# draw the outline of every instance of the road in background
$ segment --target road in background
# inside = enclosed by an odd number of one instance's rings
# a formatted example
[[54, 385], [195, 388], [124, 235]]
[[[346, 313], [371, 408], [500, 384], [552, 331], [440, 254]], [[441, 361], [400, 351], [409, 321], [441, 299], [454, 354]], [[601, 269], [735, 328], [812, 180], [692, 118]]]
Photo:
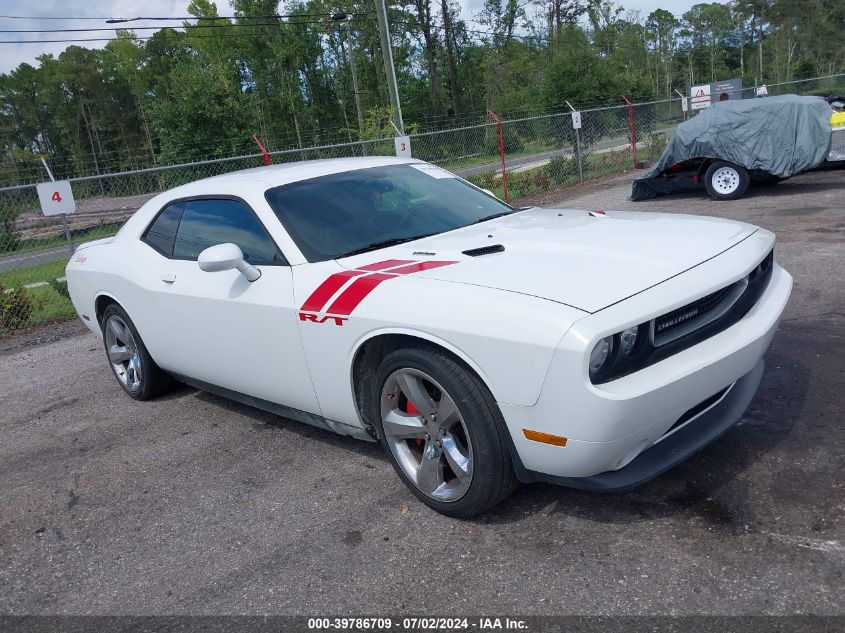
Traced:
[[845, 322], [842, 264], [845, 259], [845, 181], [842, 172], [804, 174], [774, 187], [753, 189], [744, 200], [716, 203], [701, 193], [629, 204], [630, 179], [622, 178], [575, 187], [543, 200], [548, 206], [666, 211], [719, 215], [757, 223], [778, 233], [777, 259], [795, 276], [794, 294], [770, 351], [760, 391], [739, 425], [695, 457], [641, 488], [622, 494], [600, 494], [542, 485], [524, 486], [502, 506], [473, 521], [450, 520], [427, 509], [400, 483], [379, 447], [324, 432], [187, 388], [143, 404], [124, 396], [110, 373], [100, 342], [88, 332], [31, 347], [34, 335], [7, 343], [0, 355], [0, 506], [0, 612], [11, 614], [316, 614], [320, 615], [613, 614], [779, 614], [792, 613], [845, 614], [842, 599], [845, 583], [845, 419], [841, 352]]
[[[553, 158], [559, 156], [567, 158], [575, 157], [574, 151], [570, 148], [548, 151], [530, 155], [511, 158], [506, 157], [506, 162], [508, 173], [522, 167], [538, 167], [548, 163]], [[630, 146], [629, 137], [623, 135], [615, 138], [602, 140], [591, 145], [585, 149], [584, 156], [599, 154], [615, 151], [623, 151]], [[501, 172], [501, 161], [494, 161], [470, 167], [451, 170], [460, 177], [465, 178], [487, 172]], [[670, 137], [674, 132], [674, 127], [660, 130]], [[644, 142], [638, 140], [637, 145], [638, 150], [647, 146]]]
[[66, 260], [70, 259], [70, 252], [67, 245], [63, 245], [42, 250], [27, 252], [22, 252], [0, 257], [0, 272], [47, 263], [55, 261]]

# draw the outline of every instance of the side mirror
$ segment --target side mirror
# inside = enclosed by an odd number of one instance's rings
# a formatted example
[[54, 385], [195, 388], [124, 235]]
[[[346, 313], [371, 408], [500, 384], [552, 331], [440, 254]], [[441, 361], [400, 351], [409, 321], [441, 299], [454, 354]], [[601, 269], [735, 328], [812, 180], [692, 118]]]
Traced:
[[496, 198], [495, 194], [490, 190], [488, 189], [482, 189], [483, 192], [494, 198]]
[[235, 269], [245, 276], [248, 281], [252, 282], [261, 277], [261, 271], [245, 261], [241, 249], [233, 243], [223, 243], [207, 248], [200, 253], [198, 259], [198, 267], [205, 272], [218, 272]]

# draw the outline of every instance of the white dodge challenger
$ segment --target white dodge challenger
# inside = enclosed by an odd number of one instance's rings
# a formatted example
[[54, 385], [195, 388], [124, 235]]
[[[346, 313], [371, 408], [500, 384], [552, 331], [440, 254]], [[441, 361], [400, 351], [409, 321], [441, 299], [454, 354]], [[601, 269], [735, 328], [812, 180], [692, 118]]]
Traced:
[[713, 218], [647, 213], [514, 208], [443, 169], [415, 160], [378, 157], [296, 163], [232, 173], [180, 186], [150, 199], [114, 237], [81, 245], [66, 268], [73, 304], [86, 325], [103, 339], [107, 358], [118, 383], [129, 396], [142, 401], [161, 393], [176, 380], [305, 423], [383, 445], [399, 477], [425, 503], [448, 516], [469, 517], [493, 507], [523, 482], [544, 481], [593, 490], [624, 490], [656, 476], [706, 446], [740, 419], [761, 381], [763, 358], [791, 292], [792, 277], [773, 261], [774, 234], [753, 225]]

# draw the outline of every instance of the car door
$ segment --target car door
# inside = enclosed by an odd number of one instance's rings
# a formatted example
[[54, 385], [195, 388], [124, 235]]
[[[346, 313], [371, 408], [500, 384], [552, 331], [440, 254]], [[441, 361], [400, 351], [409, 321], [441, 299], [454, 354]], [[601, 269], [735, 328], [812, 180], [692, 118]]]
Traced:
[[[145, 232], [143, 239], [160, 253], [153, 294], [158, 324], [154, 357], [162, 367], [172, 372], [234, 391], [312, 413], [319, 413], [319, 407], [309, 375], [294, 310], [291, 268], [257, 215], [242, 199], [220, 196], [177, 201], [164, 209]], [[199, 269], [197, 257], [204, 248], [223, 243], [234, 243], [240, 247], [246, 261], [260, 270], [262, 276], [252, 283], [236, 270], [209, 273]]]

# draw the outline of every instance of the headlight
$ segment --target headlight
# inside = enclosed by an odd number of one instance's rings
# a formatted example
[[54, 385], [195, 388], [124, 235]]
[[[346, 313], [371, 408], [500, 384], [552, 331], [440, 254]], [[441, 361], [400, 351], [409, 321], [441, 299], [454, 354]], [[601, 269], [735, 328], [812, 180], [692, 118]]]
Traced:
[[590, 378], [592, 378], [599, 374], [607, 364], [613, 350], [615, 336], [611, 335], [600, 340], [593, 349], [590, 356], [589, 367]]
[[589, 376], [592, 382], [597, 384], [609, 381], [636, 370], [637, 366], [644, 354], [648, 354], [650, 347], [647, 343], [646, 336], [648, 323], [629, 327], [599, 340], [591, 351], [589, 361]]
[[620, 334], [620, 350], [623, 355], [627, 357], [630, 356], [636, 344], [639, 330], [639, 326], [633, 326], [624, 330]]

